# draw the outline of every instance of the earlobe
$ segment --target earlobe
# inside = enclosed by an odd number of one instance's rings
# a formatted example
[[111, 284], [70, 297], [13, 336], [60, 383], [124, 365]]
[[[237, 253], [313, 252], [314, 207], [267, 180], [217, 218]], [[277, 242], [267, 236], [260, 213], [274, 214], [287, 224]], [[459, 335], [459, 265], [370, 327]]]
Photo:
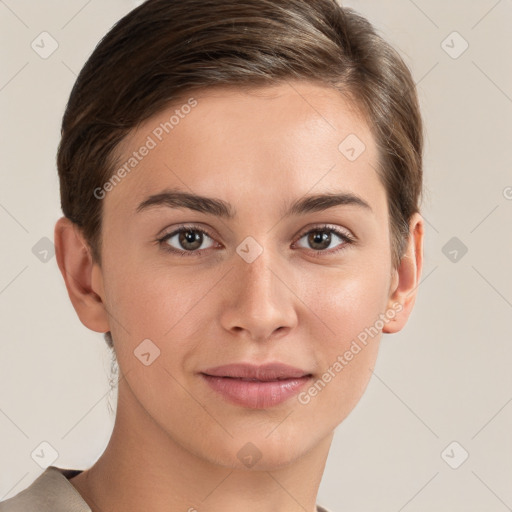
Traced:
[[422, 272], [423, 262], [423, 249], [424, 227], [423, 219], [419, 213], [415, 213], [411, 219], [409, 225], [409, 238], [404, 255], [394, 275], [393, 282], [391, 287], [388, 305], [388, 310], [392, 310], [397, 311], [394, 319], [386, 324], [383, 329], [383, 333], [392, 333], [400, 331], [405, 325], [412, 310], [414, 305]]
[[[66, 217], [61, 217], [56, 223], [54, 233], [54, 239], [57, 263], [65, 282], [69, 297], [79, 318], [84, 325], [95, 332], [106, 332], [110, 330], [107, 311], [103, 301], [103, 290], [97, 286], [94, 290], [93, 273], [98, 272], [97, 265], [93, 261], [90, 249], [82, 236], [78, 227]], [[101, 284], [101, 270], [99, 270], [100, 282]]]

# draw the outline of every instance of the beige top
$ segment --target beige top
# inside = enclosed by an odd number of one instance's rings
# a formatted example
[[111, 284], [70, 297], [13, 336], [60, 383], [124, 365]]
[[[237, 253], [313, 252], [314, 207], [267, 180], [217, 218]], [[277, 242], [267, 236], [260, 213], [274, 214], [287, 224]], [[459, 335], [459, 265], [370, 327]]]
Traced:
[[[69, 479], [79, 474], [82, 470], [65, 469], [54, 466], [50, 466], [26, 488], [13, 497], [4, 501], [0, 502], [0, 512], [91, 512], [90, 508], [75, 488], [69, 481]], [[317, 512], [330, 512], [329, 510], [317, 505]]]

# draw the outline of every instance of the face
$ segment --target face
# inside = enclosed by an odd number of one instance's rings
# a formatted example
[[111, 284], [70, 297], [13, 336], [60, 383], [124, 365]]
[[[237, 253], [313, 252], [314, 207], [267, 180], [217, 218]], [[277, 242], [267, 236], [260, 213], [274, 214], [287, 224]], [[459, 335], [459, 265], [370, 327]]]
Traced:
[[[96, 267], [121, 372], [125, 380], [120, 389], [171, 438], [197, 456], [222, 465], [241, 468], [245, 463], [239, 452], [249, 441], [262, 456], [259, 468], [271, 469], [292, 462], [328, 437], [357, 404], [368, 383], [376, 359], [382, 328], [399, 309], [390, 296], [396, 283], [392, 268], [386, 192], [377, 175], [377, 148], [368, 126], [338, 91], [315, 84], [300, 82], [245, 91], [226, 88], [202, 91], [149, 119], [119, 146], [119, 168], [127, 163], [119, 181], [106, 186], [103, 201], [102, 268]], [[279, 362], [296, 368], [297, 372], [268, 372], [237, 374], [240, 368], [214, 370], [224, 365], [246, 364], [257, 366]], [[179, 194], [202, 196], [203, 201]]]

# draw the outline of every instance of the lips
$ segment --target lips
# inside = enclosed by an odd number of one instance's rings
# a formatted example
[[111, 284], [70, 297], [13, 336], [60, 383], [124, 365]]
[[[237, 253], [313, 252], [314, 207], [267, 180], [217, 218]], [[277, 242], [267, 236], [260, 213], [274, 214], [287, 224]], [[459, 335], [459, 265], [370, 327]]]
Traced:
[[208, 369], [199, 373], [209, 387], [218, 393], [226, 400], [233, 404], [254, 409], [264, 409], [281, 404], [300, 391], [303, 386], [311, 380], [312, 374], [298, 368], [280, 363], [271, 363], [258, 366], [249, 364], [231, 364]]
[[264, 381], [262, 382], [298, 378], [307, 376], [311, 374], [304, 370], [281, 363], [269, 363], [262, 365], [255, 365], [244, 363], [239, 364], [231, 364], [208, 369], [200, 373], [216, 377], [223, 377], [234, 378], [246, 380]]

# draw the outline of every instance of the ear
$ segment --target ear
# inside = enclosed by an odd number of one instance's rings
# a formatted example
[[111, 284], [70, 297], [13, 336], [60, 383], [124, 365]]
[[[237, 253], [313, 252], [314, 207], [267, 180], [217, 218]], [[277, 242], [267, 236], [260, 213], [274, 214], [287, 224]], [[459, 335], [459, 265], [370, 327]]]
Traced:
[[90, 329], [97, 332], [105, 332], [110, 331], [107, 312], [104, 303], [103, 280], [101, 270], [98, 264], [93, 262], [91, 251], [83, 237], [78, 226], [65, 217], [61, 217], [56, 223], [54, 233], [55, 252], [58, 265], [64, 279], [68, 294], [75, 310], [81, 322]]
[[406, 250], [398, 268], [394, 270], [393, 275], [388, 304], [388, 311], [396, 311], [395, 317], [385, 325], [382, 332], [387, 333], [394, 333], [400, 331], [405, 325], [413, 308], [416, 298], [418, 287], [422, 273], [423, 261], [424, 222], [420, 214], [416, 212], [411, 219], [409, 225], [409, 238]]

